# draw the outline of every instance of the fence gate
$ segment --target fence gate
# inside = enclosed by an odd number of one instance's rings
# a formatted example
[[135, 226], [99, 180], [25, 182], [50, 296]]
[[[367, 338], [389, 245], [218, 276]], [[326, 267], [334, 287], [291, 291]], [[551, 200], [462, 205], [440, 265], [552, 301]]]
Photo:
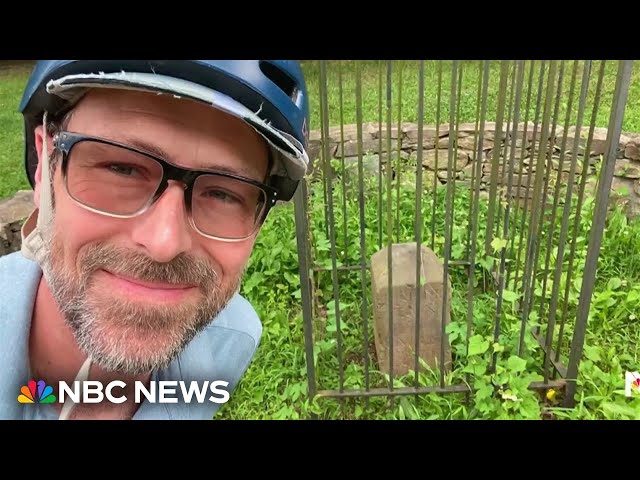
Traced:
[[309, 82], [314, 102], [310, 148], [314, 166], [294, 198], [310, 398], [333, 397], [342, 402], [398, 402], [405, 396], [432, 394], [462, 394], [468, 402], [493, 395], [504, 401], [517, 396], [518, 382], [526, 382], [526, 391], [543, 395], [553, 388], [565, 406], [572, 406], [616, 161], [632, 65], [629, 61], [419, 61], [316, 62], [311, 67], [319, 72]]

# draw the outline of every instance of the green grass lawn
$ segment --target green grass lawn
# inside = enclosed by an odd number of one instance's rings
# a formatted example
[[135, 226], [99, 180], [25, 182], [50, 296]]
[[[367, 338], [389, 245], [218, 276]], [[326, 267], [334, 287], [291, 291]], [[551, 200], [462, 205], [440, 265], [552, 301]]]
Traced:
[[18, 112], [19, 103], [28, 77], [31, 71], [31, 63], [10, 63], [3, 60], [0, 64], [0, 130], [3, 134], [0, 138], [0, 199], [11, 195], [21, 189], [30, 188], [24, 172], [24, 165], [23, 126], [22, 117]]
[[[640, 370], [640, 324], [636, 321], [640, 310], [640, 221], [629, 222], [620, 210], [611, 214], [607, 222], [587, 331], [574, 410], [562, 409], [557, 398], [540, 396], [528, 389], [529, 382], [542, 380], [543, 353], [535, 340], [527, 332], [524, 353], [520, 356], [517, 349], [521, 320], [513, 302], [520, 297], [506, 285], [499, 341], [493, 339], [497, 307], [495, 291], [481, 289], [482, 258], [478, 258], [472, 310], [472, 330], [466, 355], [467, 275], [463, 269], [452, 269], [452, 314], [447, 333], [455, 358], [453, 371], [445, 376], [445, 385], [463, 384], [468, 373], [475, 394], [469, 404], [461, 394], [399, 397], [393, 406], [383, 397], [372, 398], [368, 405], [361, 399], [348, 399], [342, 406], [337, 400], [325, 398], [309, 402], [293, 208], [289, 205], [275, 210], [261, 232], [240, 292], [255, 306], [264, 326], [264, 335], [256, 357], [229, 403], [220, 412], [220, 419], [288, 419], [309, 418], [312, 413], [323, 419], [540, 419], [544, 410], [558, 419], [640, 419], [640, 398], [624, 397], [624, 372]], [[327, 235], [321, 183], [312, 184], [309, 217], [313, 264], [330, 268], [314, 277], [314, 338], [316, 378], [319, 389], [340, 389], [336, 306], [340, 309], [342, 385], [346, 390], [365, 387], [361, 280], [359, 271], [338, 272], [338, 303], [334, 302], [334, 285], [331, 272], [330, 240]], [[594, 204], [587, 200], [578, 215], [577, 248], [560, 358], [565, 367], [577, 309]], [[347, 218], [347, 240], [337, 228], [338, 266], [360, 264], [360, 227], [357, 195], [347, 196], [346, 211], [342, 207], [341, 187], [335, 188], [336, 227]], [[453, 201], [452, 260], [465, 259], [464, 242], [468, 227], [469, 190], [459, 188]], [[415, 216], [415, 187], [408, 172], [402, 176], [409, 181], [400, 188], [400, 208], [395, 208], [396, 185], [392, 185], [394, 214], [399, 213], [402, 228], [398, 242], [413, 241], [413, 220]], [[367, 260], [377, 249], [377, 178], [365, 178], [365, 244]], [[542, 248], [535, 277], [535, 299], [529, 326], [538, 323], [546, 336], [550, 290], [550, 283], [542, 300], [542, 280], [553, 276], [544, 274], [545, 247]], [[371, 387], [388, 387], [388, 377], [382, 374], [372, 352], [373, 339], [370, 278], [367, 282], [367, 320], [370, 344], [368, 362]], [[437, 197], [435, 253], [443, 258], [445, 187], [439, 187]], [[418, 380], [420, 386], [438, 385], [438, 371], [423, 367]], [[430, 225], [431, 190], [423, 195], [423, 224]], [[415, 377], [411, 374], [393, 380], [396, 388], [414, 386]], [[565, 252], [559, 291], [565, 291], [568, 256]], [[493, 374], [486, 369], [494, 352], [497, 356], [497, 370]], [[485, 225], [487, 203], [480, 204], [479, 225]], [[547, 224], [539, 237], [544, 247], [550, 229]], [[559, 307], [553, 343], [555, 349], [561, 315]], [[423, 242], [430, 242], [430, 228], [424, 228]], [[484, 231], [480, 226], [478, 244], [482, 246]], [[559, 230], [556, 226], [553, 245], [557, 245]], [[511, 251], [506, 258], [516, 258]]]
[[[340, 78], [342, 74], [342, 120], [345, 124], [356, 123], [356, 67], [360, 66], [362, 82], [362, 115], [365, 122], [378, 122], [380, 115], [380, 83], [382, 79], [382, 123], [387, 117], [387, 63], [378, 61], [344, 61], [327, 63], [327, 100], [331, 126], [340, 124]], [[424, 123], [435, 124], [437, 120], [438, 91], [441, 91], [439, 123], [449, 123], [449, 102], [451, 87], [452, 61], [425, 61], [424, 72]], [[393, 122], [397, 122], [399, 98], [401, 94], [401, 113], [403, 121], [416, 122], [418, 114], [418, 61], [394, 61], [391, 68], [392, 90], [391, 106]], [[475, 61], [458, 62], [458, 76], [462, 71], [462, 86], [460, 94], [460, 122], [475, 122], [480, 68], [483, 62]], [[624, 131], [640, 132], [640, 64], [636, 61], [634, 65], [623, 127]], [[311, 129], [320, 129], [320, 83], [321, 75], [319, 62], [309, 60], [303, 64], [311, 97]], [[617, 62], [608, 60], [605, 65], [602, 96], [595, 126], [604, 127], [608, 125], [612, 94], [615, 88]], [[490, 62], [487, 104], [487, 121], [495, 120], [500, 78], [501, 62]], [[559, 124], [563, 123], [567, 100], [570, 89], [573, 61], [564, 61], [563, 102], [559, 108]], [[592, 62], [589, 93], [586, 107], [590, 113], [601, 62]], [[534, 87], [529, 120], [533, 121], [534, 107], [541, 62], [537, 61], [534, 66], [533, 83]], [[525, 66], [521, 110], [521, 122], [524, 115], [528, 77], [532, 62], [527, 62]], [[578, 68], [573, 113], [574, 125], [576, 108], [584, 62], [578, 62]], [[439, 89], [439, 68], [442, 77]], [[402, 77], [402, 90], [398, 89]], [[547, 62], [545, 73], [550, 69]], [[585, 116], [585, 123], [591, 120]]]

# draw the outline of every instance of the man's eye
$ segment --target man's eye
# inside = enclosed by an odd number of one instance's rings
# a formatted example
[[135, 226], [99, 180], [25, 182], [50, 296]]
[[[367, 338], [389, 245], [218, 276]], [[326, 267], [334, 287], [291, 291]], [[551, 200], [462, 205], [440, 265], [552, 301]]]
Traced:
[[109, 170], [120, 175], [132, 176], [134, 174], [139, 173], [137, 168], [133, 166], [122, 164], [112, 164], [107, 166]]
[[217, 189], [212, 189], [205, 192], [205, 196], [211, 199], [228, 203], [238, 202], [237, 197], [225, 191]]

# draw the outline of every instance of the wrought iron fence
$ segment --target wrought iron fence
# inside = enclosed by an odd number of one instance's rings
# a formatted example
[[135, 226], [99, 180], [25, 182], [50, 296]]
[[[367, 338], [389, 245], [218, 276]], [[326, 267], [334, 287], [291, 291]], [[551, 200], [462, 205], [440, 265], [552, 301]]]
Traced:
[[[340, 62], [319, 61], [317, 90], [319, 129], [311, 139], [311, 149], [317, 159], [295, 199], [308, 380], [310, 397], [366, 397], [448, 393], [473, 394], [474, 375], [497, 371], [507, 357], [523, 361], [543, 378], [528, 385], [533, 390], [562, 389], [565, 406], [573, 405], [577, 378], [620, 138], [631, 71], [631, 61], [616, 61], [615, 87], [606, 89], [605, 61], [398, 62], [382, 60], [365, 71], [357, 61], [348, 72]], [[596, 128], [597, 119], [608, 109], [607, 129]], [[488, 367], [473, 359], [489, 358]]]

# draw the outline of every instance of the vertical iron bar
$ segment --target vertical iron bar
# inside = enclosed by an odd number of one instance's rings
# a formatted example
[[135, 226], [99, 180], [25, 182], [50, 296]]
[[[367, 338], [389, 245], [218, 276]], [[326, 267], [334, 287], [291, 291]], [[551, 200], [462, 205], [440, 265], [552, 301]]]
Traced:
[[[578, 61], [574, 60], [570, 85], [570, 90], [566, 110], [566, 115], [559, 162], [556, 177], [554, 196], [549, 227], [547, 230], [547, 240], [544, 273], [542, 279], [542, 283], [541, 298], [539, 308], [539, 315], [540, 321], [542, 321], [546, 300], [546, 292], [551, 256], [554, 247], [553, 242], [555, 233], [556, 213], [560, 196], [560, 191], [562, 183], [562, 177], [568, 132], [570, 122], [572, 114], [573, 103], [578, 67]], [[548, 378], [546, 369], [543, 375], [546, 383]], [[547, 330], [549, 329], [551, 318], [548, 318]], [[547, 337], [550, 343], [550, 333], [547, 331]], [[549, 176], [551, 175], [552, 171], [550, 171]], [[551, 160], [551, 168], [553, 164]]]
[[294, 210], [296, 229], [296, 234], [298, 253], [299, 273], [300, 277], [303, 323], [303, 329], [305, 341], [305, 352], [309, 401], [313, 402], [317, 389], [315, 373], [313, 327], [312, 300], [311, 278], [310, 275], [311, 270], [310, 253], [308, 233], [309, 233], [308, 215], [308, 197], [307, 184], [305, 178], [300, 182], [300, 186], [295, 193], [294, 202]]
[[[509, 150], [509, 171], [506, 195], [506, 199], [502, 238], [507, 238], [509, 226], [509, 216], [511, 201], [511, 193], [513, 178], [513, 172], [518, 126], [522, 88], [524, 73], [524, 62], [520, 59], [517, 63], [517, 84], [515, 88], [515, 103], [511, 141], [511, 146]], [[494, 343], [498, 343], [499, 339], [501, 322], [504, 285], [504, 275], [507, 249], [505, 244], [500, 253], [500, 265], [498, 275], [498, 293], [496, 318], [496, 322], [494, 332]], [[497, 351], [492, 354], [491, 372], [495, 370], [497, 359]], [[505, 161], [505, 169], [507, 166]]]
[[490, 71], [489, 66], [489, 61], [484, 60], [483, 63], [483, 74], [480, 75], [480, 80], [482, 84], [482, 104], [479, 118], [480, 122], [479, 133], [479, 138], [476, 147], [476, 156], [479, 160], [475, 166], [475, 175], [477, 179], [474, 192], [473, 213], [471, 216], [471, 245], [469, 273], [469, 284], [467, 304], [467, 325], [466, 348], [466, 354], [468, 354], [469, 340], [471, 336], [473, 312], [473, 294], [477, 244], [479, 205], [479, 199], [480, 183], [482, 164], [482, 157], [484, 153], [483, 147], [485, 127], [485, 122], [487, 102], [488, 84]]
[[[452, 172], [452, 198], [455, 199], [456, 185], [456, 179], [458, 175], [457, 162], [458, 164], [458, 146], [460, 115], [461, 102], [459, 101], [456, 109], [455, 130], [453, 139], [455, 147], [454, 154], [454, 168]], [[459, 66], [457, 90], [457, 99], [461, 98], [461, 90], [463, 78], [463, 66], [462, 62]], [[452, 221], [450, 225], [451, 232], [450, 233], [451, 238], [453, 238], [453, 229], [454, 221]], [[451, 217], [455, 219], [455, 200], [452, 205], [454, 210]], [[450, 130], [449, 139], [449, 143], [451, 143], [451, 132]]]
[[437, 94], [436, 117], [435, 155], [435, 161], [433, 187], [433, 195], [431, 235], [431, 247], [432, 251], [436, 252], [435, 245], [436, 217], [437, 197], [438, 171], [439, 142], [440, 122], [440, 107], [442, 83], [442, 61], [438, 61], [438, 90]]
[[[514, 251], [516, 233], [522, 235], [522, 227], [519, 232], [517, 228], [518, 222], [518, 215], [521, 209], [521, 205], [522, 175], [525, 168], [524, 160], [528, 142], [527, 135], [528, 131], [529, 113], [531, 96], [532, 92], [533, 74], [535, 66], [535, 61], [531, 61], [531, 67], [529, 73], [527, 91], [527, 98], [525, 108], [525, 114], [520, 157], [520, 164], [517, 183], [516, 204], [517, 208], [515, 209], [513, 226], [514, 225], [513, 233], [511, 237], [510, 254], [512, 258], [515, 256]], [[506, 284], [509, 289], [510, 275], [513, 269], [513, 265], [511, 262], [507, 268]], [[517, 291], [514, 287], [512, 291]], [[531, 172], [529, 172], [528, 177], [530, 176]]]
[[415, 387], [419, 388], [419, 373], [420, 369], [419, 360], [420, 332], [421, 310], [421, 300], [425, 278], [422, 271], [421, 251], [422, 227], [422, 170], [423, 144], [424, 100], [424, 61], [421, 60], [419, 66], [418, 92], [419, 96], [418, 101], [418, 128], [417, 151], [416, 180], [416, 217], [415, 230], [416, 252], [416, 299], [415, 310], [416, 314], [415, 319], [415, 363], [414, 367], [415, 377]]
[[555, 362], [559, 361], [565, 324], [567, 316], [569, 299], [576, 249], [576, 242], [578, 229], [580, 221], [586, 181], [590, 167], [590, 151], [592, 142], [603, 83], [606, 61], [601, 61], [595, 93], [589, 132], [585, 147], [585, 153], [583, 157], [583, 168], [581, 180], [579, 188], [577, 204], [572, 233], [571, 248], [568, 263], [568, 269], [563, 306], [563, 310], [556, 349]]
[[543, 168], [546, 152], [542, 147], [543, 138], [547, 142], [549, 138], [549, 125], [551, 114], [551, 102], [553, 98], [553, 87], [555, 84], [556, 60], [552, 60], [550, 64], [546, 90], [546, 94], [543, 117], [542, 131], [535, 175], [534, 190], [532, 202], [532, 208], [527, 245], [525, 256], [526, 259], [523, 277], [523, 290], [525, 294], [523, 306], [523, 312], [519, 342], [518, 355], [522, 356], [524, 347], [524, 341], [528, 319], [529, 288], [529, 278], [532, 272], [532, 261], [534, 246], [538, 233], [538, 224], [535, 220], [537, 219], [542, 187], [542, 176], [545, 174]]
[[[476, 105], [474, 137], [473, 158], [471, 177], [470, 192], [474, 192], [476, 184], [480, 184], [481, 178], [476, 176], [476, 163], [482, 164], [484, 154], [484, 150], [481, 145], [479, 157], [475, 152], [478, 151], [479, 123], [482, 88], [483, 68], [483, 62], [478, 62], [478, 87]], [[467, 233], [465, 253], [464, 259], [469, 260], [470, 254], [471, 228], [467, 228]], [[469, 205], [469, 219], [472, 220], [472, 212], [475, 200], [472, 195]], [[470, 267], [473, 267], [473, 261], [471, 261]]]
[[494, 133], [494, 147], [492, 153], [493, 156], [492, 161], [490, 181], [489, 204], [487, 216], [487, 223], [485, 243], [485, 255], [491, 255], [491, 245], [493, 233], [495, 209], [495, 205], [497, 198], [497, 182], [499, 171], [499, 160], [501, 147], [503, 127], [503, 122], [505, 103], [505, 95], [507, 82], [509, 61], [501, 61], [501, 70], [498, 97], [498, 108], [496, 118], [496, 128]]
[[[514, 61], [511, 79], [511, 85], [509, 97], [509, 102], [507, 110], [507, 119], [506, 123], [507, 129], [505, 132], [505, 139], [502, 157], [503, 156], [501, 178], [499, 183], [500, 189], [500, 197], [502, 197], [504, 202], [505, 180], [507, 169], [508, 157], [507, 153], [509, 142], [508, 136], [511, 126], [511, 115], [513, 107], [514, 87], [515, 83], [516, 61]], [[502, 203], [500, 200], [497, 204], [496, 227], [495, 236], [499, 235], [502, 218]], [[512, 141], [512, 149], [514, 144], [515, 145]]]
[[[543, 175], [542, 199], [540, 201], [539, 217], [532, 217], [531, 222], [539, 222], [538, 235], [534, 240], [534, 248], [531, 275], [531, 282], [529, 286], [529, 292], [525, 292], [525, 296], [529, 294], [524, 317], [529, 318], [530, 312], [534, 311], [536, 299], [535, 293], [537, 276], [540, 268], [539, 258], [544, 236], [549, 234], [549, 230], [544, 227], [545, 219], [548, 209], [548, 191], [549, 179], [553, 171], [553, 157], [555, 146], [560, 99], [562, 95], [562, 89], [564, 78], [564, 60], [560, 64], [557, 89], [552, 120], [551, 132], [547, 141], [548, 143], [546, 159]], [[542, 274], [542, 281], [546, 284], [546, 276], [548, 272]], [[534, 330], [536, 336], [540, 331], [540, 327], [537, 325]], [[540, 311], [539, 317], [539, 321], [542, 322], [542, 311]], [[539, 305], [544, 306], [542, 300]]]
[[349, 245], [347, 227], [347, 201], [346, 179], [344, 145], [344, 115], [343, 92], [343, 82], [342, 61], [338, 59], [339, 85], [339, 102], [340, 106], [339, 110], [340, 118], [340, 124], [341, 140], [340, 144], [341, 148], [341, 166], [342, 170], [341, 174], [342, 194], [342, 205], [343, 227], [343, 264], [347, 266], [348, 258], [348, 251]]
[[[543, 234], [550, 238], [550, 228], [544, 228], [545, 218], [548, 214], [548, 207], [549, 191], [548, 193], [549, 180], [553, 172], [553, 157], [555, 146], [558, 118], [560, 100], [562, 96], [562, 90], [564, 79], [564, 61], [561, 61], [559, 73], [559, 77], [552, 125], [551, 136], [549, 143], [546, 166], [544, 177], [543, 198], [540, 212], [539, 225], [540, 238], [536, 241], [533, 265], [532, 281], [530, 287], [531, 291], [530, 294], [531, 303], [529, 305], [530, 311], [534, 311], [535, 297], [536, 277], [540, 267], [539, 261], [541, 248], [543, 244], [542, 238]], [[542, 293], [540, 301], [539, 320], [542, 323], [544, 303], [544, 297]], [[548, 273], [548, 264], [542, 275], [542, 284], [545, 289]], [[540, 327], [536, 325], [535, 330], [537, 335], [540, 331]], [[566, 134], [562, 133], [565, 139]]]
[[[387, 130], [387, 208], [386, 212], [387, 216], [387, 230], [388, 252], [387, 264], [388, 272], [388, 289], [387, 293], [388, 311], [389, 345], [389, 389], [393, 391], [393, 381], [394, 377], [393, 366], [394, 349], [393, 334], [393, 273], [392, 254], [393, 242], [392, 203], [392, 173], [391, 142], [392, 93], [392, 65], [391, 61], [387, 61], [387, 120], [386, 124]], [[390, 396], [391, 409], [394, 407], [394, 397]]]
[[[539, 222], [538, 230], [538, 234], [534, 240], [533, 258], [531, 263], [529, 291], [524, 293], [526, 298], [523, 319], [528, 319], [531, 313], [534, 309], [536, 299], [535, 294], [537, 276], [539, 268], [539, 256], [542, 243], [542, 237], [550, 232], [544, 228], [545, 216], [547, 212], [549, 178], [553, 171], [553, 156], [555, 145], [559, 107], [564, 77], [564, 61], [560, 61], [560, 65], [557, 88], [550, 136], [547, 139], [547, 150], [545, 166], [543, 172], [543, 177], [542, 198], [539, 205], [539, 214], [534, 217], [532, 212], [531, 222]], [[540, 327], [536, 326], [534, 331], [537, 335], [540, 331]], [[546, 275], [548, 272], [543, 273], [543, 282], [546, 282]], [[541, 311], [539, 321], [543, 320]], [[527, 257], [528, 262], [532, 257]]]
[[[327, 169], [326, 164], [330, 162], [328, 155], [328, 145], [330, 142], [327, 131], [326, 131], [321, 124], [321, 164], [322, 172], [323, 190], [324, 212], [324, 229], [326, 238], [329, 238], [328, 221], [328, 189], [326, 175], [325, 173]], [[320, 80], [319, 85], [319, 94], [320, 100], [326, 95], [326, 86]], [[326, 104], [321, 100], [320, 103], [320, 115], [321, 119], [328, 118], [327, 114], [324, 109]], [[322, 70], [324, 61], [320, 61], [320, 69]]]
[[[367, 263], [366, 250], [365, 227], [365, 204], [363, 182], [364, 175], [362, 157], [363, 153], [362, 126], [363, 121], [362, 114], [362, 85], [360, 63], [356, 62], [356, 113], [358, 152], [358, 191], [360, 230], [360, 267], [362, 295], [362, 304], [363, 346], [365, 377], [365, 390], [369, 391], [370, 380], [369, 375], [369, 344], [367, 294]], [[365, 402], [368, 408], [369, 401], [367, 396]]]
[[378, 152], [378, 248], [382, 249], [383, 224], [382, 219], [382, 206], [383, 202], [382, 197], [382, 180], [383, 176], [382, 171], [382, 160], [383, 156], [382, 139], [382, 97], [383, 99], [382, 90], [382, 61], [379, 61], [378, 66], [379, 79], [378, 83], [379, 87], [378, 93], [379, 105], [378, 114], [379, 123], [378, 130], [378, 145], [379, 143]]
[[531, 187], [531, 180], [534, 175], [533, 169], [536, 150], [536, 142], [539, 143], [539, 148], [542, 148], [542, 135], [538, 138], [538, 126], [544, 81], [546, 63], [542, 60], [537, 91], [538, 93], [536, 103], [534, 118], [534, 126], [532, 134], [532, 141], [531, 152], [529, 156], [529, 164], [525, 198], [520, 228], [520, 234], [517, 259], [516, 264], [516, 270], [514, 282], [514, 291], [517, 292], [518, 288], [522, 248], [525, 235], [525, 224], [527, 216], [529, 199]]
[[551, 304], [549, 310], [549, 322], [545, 344], [544, 377], [544, 382], [547, 383], [549, 378], [549, 369], [551, 354], [550, 350], [552, 345], [553, 333], [555, 326], [555, 319], [564, 259], [564, 252], [571, 208], [571, 202], [580, 136], [583, 121], [584, 109], [587, 95], [590, 72], [591, 61], [585, 61], [584, 65], [581, 88], [576, 127], [574, 134], [571, 163], [565, 196], [564, 207], [560, 234], [558, 242], [558, 249], [555, 272], [551, 296]]
[[617, 79], [609, 122], [606, 144], [606, 152], [599, 178], [595, 209], [586, 260], [574, 333], [571, 346], [571, 353], [567, 370], [567, 388], [563, 404], [567, 407], [573, 406], [578, 370], [583, 348], [589, 311], [595, 280], [599, 253], [604, 230], [608, 206], [608, 202], [614, 171], [629, 87], [633, 61], [619, 61]]
[[[440, 358], [440, 386], [444, 388], [444, 375], [445, 371], [444, 358], [444, 343], [446, 339], [446, 321], [449, 302], [448, 281], [449, 274], [448, 270], [451, 252], [451, 230], [449, 226], [452, 221], [451, 217], [452, 205], [452, 196], [453, 188], [451, 178], [452, 173], [453, 151], [453, 143], [449, 140], [448, 157], [447, 182], [446, 211], [445, 214], [445, 249], [443, 273], [442, 324]], [[450, 136], [455, 120], [456, 92], [457, 71], [458, 61], [454, 60], [452, 65], [451, 82], [451, 88], [449, 112], [449, 132]]]
[[398, 98], [397, 102], [398, 106], [398, 117], [397, 122], [398, 126], [396, 144], [397, 148], [396, 152], [397, 156], [396, 163], [396, 172], [395, 176], [396, 188], [396, 242], [400, 242], [400, 214], [401, 210], [400, 205], [400, 178], [402, 169], [401, 154], [402, 128], [402, 87], [403, 81], [402, 77], [404, 64], [401, 59], [397, 70], [398, 74]]
[[[342, 346], [341, 323], [339, 289], [337, 270], [335, 226], [333, 204], [333, 192], [332, 169], [330, 162], [325, 162], [325, 171], [324, 173], [328, 187], [327, 189], [328, 209], [328, 221], [331, 249], [330, 247], [332, 268], [331, 272], [333, 287], [333, 298], [335, 305], [337, 345], [339, 384], [340, 393], [343, 391], [344, 375], [342, 361]], [[327, 93], [327, 82], [326, 61], [322, 60], [320, 64], [320, 76], [322, 96], [321, 97], [323, 117], [322, 118], [322, 126], [325, 138], [329, 138], [329, 115]], [[329, 156], [329, 142], [323, 142], [326, 158]], [[341, 400], [341, 406], [344, 417], [344, 401]]]

